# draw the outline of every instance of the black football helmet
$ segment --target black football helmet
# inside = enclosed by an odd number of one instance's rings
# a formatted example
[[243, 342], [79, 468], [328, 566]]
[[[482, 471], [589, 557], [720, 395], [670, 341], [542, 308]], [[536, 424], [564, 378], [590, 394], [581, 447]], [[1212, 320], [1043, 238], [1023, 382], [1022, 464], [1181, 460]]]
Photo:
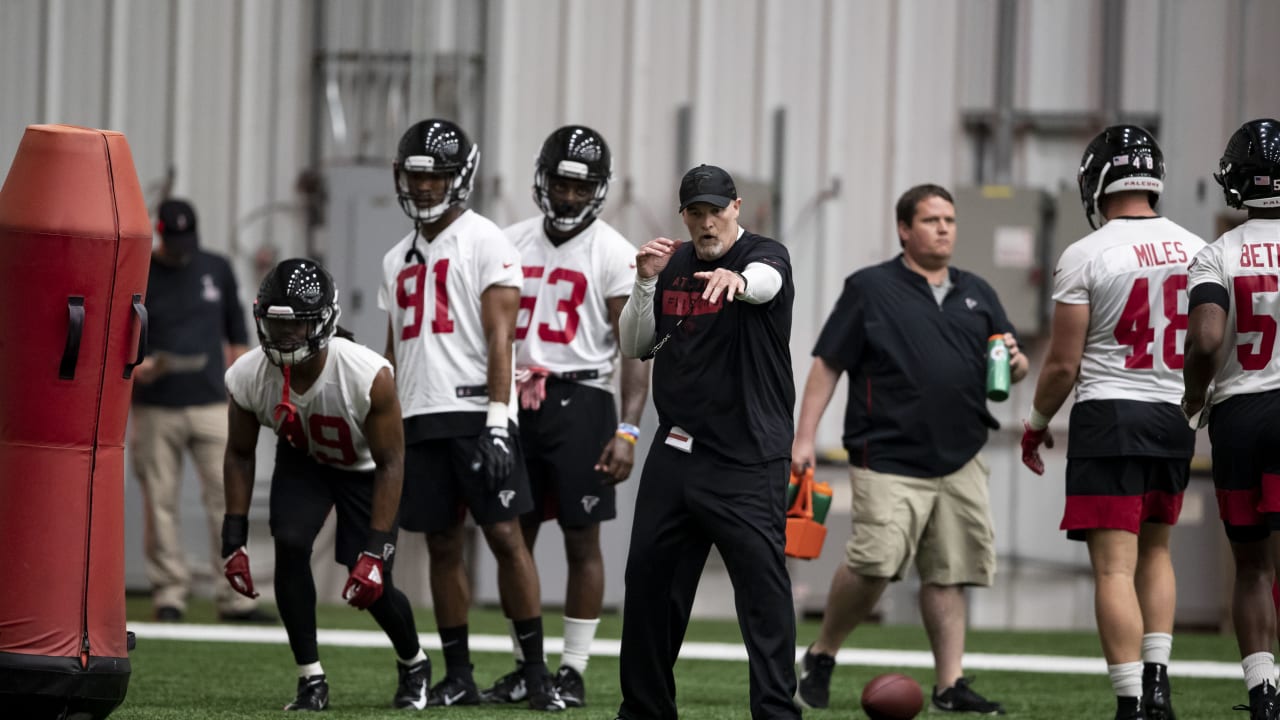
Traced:
[[[552, 226], [563, 232], [571, 231], [598, 216], [605, 201], [612, 173], [612, 156], [606, 141], [597, 131], [581, 125], [567, 125], [556, 130], [546, 139], [535, 164], [534, 200]], [[592, 198], [585, 203], [554, 203], [550, 192], [551, 178], [556, 176], [576, 180], [594, 182], [596, 187]]]
[[1132, 125], [1115, 125], [1105, 129], [1090, 142], [1083, 155], [1077, 178], [1083, 204], [1090, 227], [1097, 229], [1104, 222], [1099, 207], [1099, 200], [1102, 195], [1128, 191], [1146, 191], [1153, 210], [1162, 191], [1165, 168], [1162, 152], [1151, 134], [1143, 128]]
[[[471, 194], [479, 157], [479, 149], [458, 125], [449, 120], [427, 119], [414, 124], [401, 138], [393, 167], [398, 198], [403, 211], [416, 222], [435, 222], [451, 206], [465, 204]], [[443, 199], [426, 198], [414, 192], [406, 176], [409, 172], [452, 173], [453, 178]], [[437, 201], [426, 207], [421, 207], [418, 201], [425, 202]]]
[[1251, 121], [1240, 127], [1230, 138], [1220, 162], [1219, 172], [1214, 174], [1214, 178], [1223, 188], [1227, 204], [1234, 208], [1280, 208], [1280, 121], [1264, 118]]
[[282, 261], [269, 271], [261, 284], [253, 310], [259, 342], [273, 364], [284, 367], [298, 364], [309, 359], [321, 351], [335, 334], [340, 313], [337, 288], [330, 274], [316, 262], [306, 259], [295, 258]]

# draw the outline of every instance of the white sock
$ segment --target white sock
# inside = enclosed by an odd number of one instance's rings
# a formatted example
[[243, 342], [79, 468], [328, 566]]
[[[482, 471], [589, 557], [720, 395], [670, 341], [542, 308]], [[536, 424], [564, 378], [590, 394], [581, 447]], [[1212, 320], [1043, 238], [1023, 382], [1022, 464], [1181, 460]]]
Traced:
[[564, 616], [564, 641], [561, 664], [572, 668], [581, 674], [585, 673], [589, 658], [591, 644], [594, 638], [600, 619], [579, 619]]
[[320, 662], [318, 662], [297, 666], [298, 672], [298, 676], [301, 678], [306, 678], [325, 674]]
[[427, 659], [424, 651], [420, 647], [416, 655], [410, 659], [405, 659], [397, 657], [397, 662], [403, 666], [410, 667], [426, 660]]
[[525, 660], [522, 648], [514, 625], [514, 621], [508, 619], [509, 634], [512, 642], [513, 654], [517, 663], [522, 664]]
[[1269, 652], [1257, 652], [1244, 657], [1241, 662], [1243, 670], [1247, 689], [1251, 689], [1267, 682], [1274, 682], [1275, 674], [1275, 664], [1274, 655]]
[[1143, 662], [1133, 662], [1108, 665], [1108, 674], [1116, 697], [1142, 697], [1142, 684]]
[[1168, 665], [1171, 653], [1172, 635], [1167, 633], [1148, 633], [1143, 636], [1142, 647], [1143, 662]]

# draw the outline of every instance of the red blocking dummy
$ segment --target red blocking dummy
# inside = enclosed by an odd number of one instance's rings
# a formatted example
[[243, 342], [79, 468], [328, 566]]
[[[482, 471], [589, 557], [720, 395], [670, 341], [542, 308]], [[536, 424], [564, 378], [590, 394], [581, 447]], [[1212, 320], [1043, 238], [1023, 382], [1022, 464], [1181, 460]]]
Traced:
[[124, 699], [130, 672], [124, 602], [124, 508], [123, 449], [132, 383], [130, 376], [145, 343], [145, 311], [142, 305], [149, 265], [151, 234], [144, 199], [126, 138], [121, 133], [68, 126], [40, 125], [27, 127], [0, 192], [0, 588], [0, 707], [23, 718], [106, 717]]

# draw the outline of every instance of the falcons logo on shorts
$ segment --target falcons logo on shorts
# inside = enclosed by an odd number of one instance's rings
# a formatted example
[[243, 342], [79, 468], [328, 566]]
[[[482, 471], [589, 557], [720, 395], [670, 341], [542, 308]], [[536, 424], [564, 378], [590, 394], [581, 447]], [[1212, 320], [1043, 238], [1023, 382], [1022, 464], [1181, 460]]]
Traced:
[[589, 514], [593, 511], [594, 507], [599, 503], [600, 499], [596, 496], [586, 495], [581, 498], [581, 502], [584, 508], [584, 511]]
[[499, 492], [498, 495], [500, 501], [504, 507], [509, 508], [511, 501], [517, 493], [513, 490], [505, 489]]

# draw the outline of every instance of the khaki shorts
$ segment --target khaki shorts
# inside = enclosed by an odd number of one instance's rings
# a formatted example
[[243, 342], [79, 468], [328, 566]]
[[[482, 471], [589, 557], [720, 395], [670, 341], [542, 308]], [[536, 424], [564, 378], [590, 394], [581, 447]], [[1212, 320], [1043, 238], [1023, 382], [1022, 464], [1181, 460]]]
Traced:
[[968, 585], [991, 586], [995, 571], [994, 534], [990, 517], [988, 482], [989, 468], [979, 454], [954, 473], [943, 477], [919, 478], [881, 473], [857, 467], [851, 468], [853, 531], [846, 545], [846, 561], [851, 570], [860, 575], [901, 580], [913, 559], [923, 583], [943, 585]]

